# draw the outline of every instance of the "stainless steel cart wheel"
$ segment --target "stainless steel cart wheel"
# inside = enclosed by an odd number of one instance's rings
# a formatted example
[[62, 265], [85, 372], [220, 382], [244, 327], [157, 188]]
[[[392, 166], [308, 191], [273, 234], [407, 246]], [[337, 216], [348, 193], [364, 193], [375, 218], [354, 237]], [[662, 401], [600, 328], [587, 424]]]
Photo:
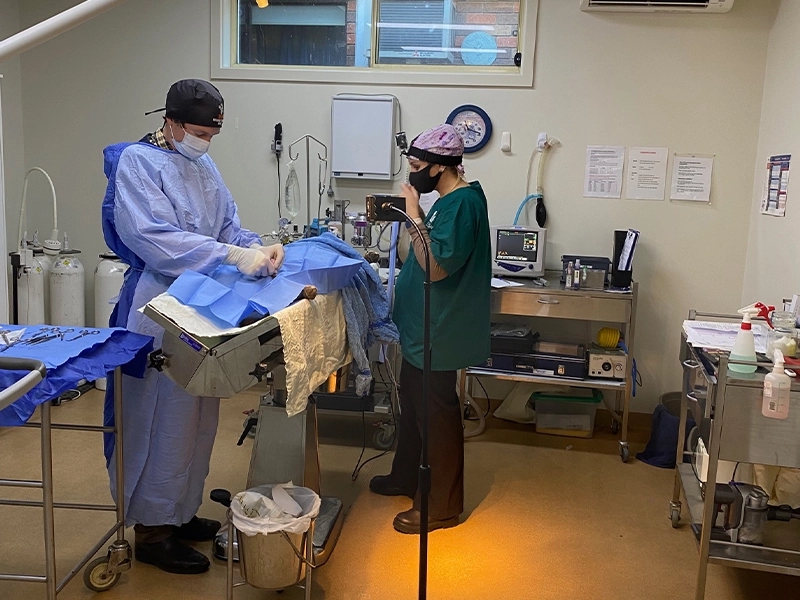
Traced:
[[680, 524], [680, 519], [681, 517], [679, 509], [672, 509], [670, 515], [671, 523], [673, 528], [678, 528]]
[[611, 433], [615, 435], [619, 432], [620, 428], [620, 424], [618, 420], [614, 419], [612, 419], [611, 428]]
[[396, 427], [389, 425], [385, 425], [378, 428], [373, 437], [373, 442], [375, 447], [380, 450], [390, 450], [395, 440]]
[[100, 557], [89, 563], [84, 570], [84, 583], [87, 588], [95, 592], [104, 592], [109, 590], [116, 585], [121, 576], [120, 572], [109, 573], [108, 568], [109, 559], [106, 555], [105, 557]]
[[670, 501], [670, 517], [671, 523], [673, 528], [678, 528], [680, 523], [681, 514], [681, 510], [682, 506], [680, 501]]
[[627, 442], [620, 442], [620, 453], [621, 459], [623, 463], [627, 463], [630, 457], [629, 448]]

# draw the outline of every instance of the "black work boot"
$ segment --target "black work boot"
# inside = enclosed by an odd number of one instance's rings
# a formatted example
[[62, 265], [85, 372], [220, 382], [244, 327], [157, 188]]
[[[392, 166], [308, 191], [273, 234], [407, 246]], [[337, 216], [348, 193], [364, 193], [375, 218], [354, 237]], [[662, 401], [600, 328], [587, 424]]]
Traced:
[[417, 490], [405, 489], [395, 484], [392, 479], [391, 475], [380, 475], [374, 477], [370, 480], [369, 487], [371, 491], [377, 494], [387, 496], [406, 496], [413, 499]]
[[221, 523], [215, 520], [200, 518], [195, 516], [187, 523], [175, 528], [174, 531], [175, 536], [182, 540], [193, 541], [197, 542], [213, 540], [221, 528]]
[[208, 571], [211, 563], [206, 556], [181, 542], [174, 534], [160, 541], [152, 542], [135, 542], [135, 558], [139, 562], [153, 565], [166, 572], [177, 574], [199, 574]]

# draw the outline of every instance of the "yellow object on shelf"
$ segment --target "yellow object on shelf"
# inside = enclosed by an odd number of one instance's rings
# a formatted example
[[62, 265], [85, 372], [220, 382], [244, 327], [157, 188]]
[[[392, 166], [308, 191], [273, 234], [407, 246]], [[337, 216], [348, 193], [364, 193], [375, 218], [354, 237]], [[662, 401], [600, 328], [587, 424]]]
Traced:
[[604, 348], [616, 348], [619, 342], [621, 334], [619, 330], [613, 328], [603, 327], [598, 333], [598, 345]]

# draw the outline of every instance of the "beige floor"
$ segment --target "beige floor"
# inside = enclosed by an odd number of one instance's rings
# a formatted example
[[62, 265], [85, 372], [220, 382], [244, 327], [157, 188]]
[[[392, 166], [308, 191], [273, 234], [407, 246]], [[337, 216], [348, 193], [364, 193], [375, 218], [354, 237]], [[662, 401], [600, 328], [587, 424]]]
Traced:
[[[458, 528], [432, 533], [430, 539], [429, 597], [433, 599], [645, 600], [692, 599], [697, 561], [696, 545], [687, 526], [674, 531], [666, 517], [673, 473], [639, 463], [621, 464], [611, 434], [599, 432], [591, 442], [535, 435], [527, 428], [492, 419], [487, 434], [468, 442], [466, 450], [466, 519]], [[321, 421], [324, 493], [341, 496], [349, 510], [340, 541], [329, 562], [315, 574], [314, 598], [320, 600], [410, 600], [417, 597], [417, 537], [398, 535], [390, 526], [393, 515], [409, 506], [408, 499], [375, 497], [366, 488], [370, 476], [388, 471], [390, 454], [366, 466], [355, 484], [349, 478], [360, 451], [361, 421], [358, 417], [326, 418]], [[104, 502], [110, 498], [98, 434], [58, 432], [54, 435], [56, 500]], [[200, 576], [173, 576], [137, 563], [103, 599], [121, 600], [225, 598], [225, 565], [214, 561], [210, 572]], [[243, 488], [250, 451], [249, 443], [237, 448], [244, 410], [254, 406], [254, 396], [244, 395], [224, 402], [208, 487]], [[35, 509], [0, 507], [3, 537], [0, 543], [0, 572], [42, 572], [40, 512]], [[800, 597], [797, 579], [710, 566], [707, 599], [726, 600]], [[61, 511], [56, 520], [59, 575], [65, 573], [114, 521], [108, 514]], [[0, 430], [0, 477], [38, 478], [38, 432], [30, 429]], [[54, 411], [60, 422], [99, 422], [102, 398], [94, 392]], [[44, 598], [41, 585], [0, 582], [0, 599], [26, 600]], [[236, 589], [235, 599], [302, 599], [302, 591], [294, 587], [281, 595], [245, 587]], [[78, 577], [58, 598], [85, 599], [93, 597]], [[633, 430], [634, 452], [647, 440], [646, 419], [641, 419]], [[222, 519], [223, 509], [206, 501], [199, 514]], [[34, 494], [3, 490], [3, 497], [36, 498]], [[208, 552], [208, 544], [197, 547]]]

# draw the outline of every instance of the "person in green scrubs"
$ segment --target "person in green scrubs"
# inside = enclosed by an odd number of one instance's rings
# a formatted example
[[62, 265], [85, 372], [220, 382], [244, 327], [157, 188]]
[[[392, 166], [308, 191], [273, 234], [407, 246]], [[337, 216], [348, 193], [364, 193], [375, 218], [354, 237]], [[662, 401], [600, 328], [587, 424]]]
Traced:
[[[407, 153], [410, 168], [409, 183], [403, 185], [402, 194], [406, 201], [406, 210], [420, 228], [421, 234], [408, 224], [412, 248], [398, 277], [393, 318], [399, 328], [403, 358], [400, 377], [400, 417], [397, 448], [390, 475], [373, 477], [369, 486], [373, 492], [388, 496], [406, 495], [413, 499], [413, 508], [397, 515], [393, 523], [396, 530], [405, 533], [419, 533], [420, 525], [418, 478], [422, 444], [421, 435], [422, 398], [425, 258], [424, 245], [430, 247], [431, 309], [431, 356], [432, 368], [428, 409], [430, 429], [429, 458], [432, 479], [429, 500], [429, 530], [456, 526], [463, 509], [464, 443], [460, 401], [456, 392], [457, 370], [483, 363], [490, 354], [490, 305], [491, 254], [487, 202], [480, 183], [465, 181], [462, 163], [463, 139], [451, 125], [442, 125], [424, 132], [414, 139]], [[419, 206], [419, 195], [437, 191], [439, 196], [425, 217]]]

